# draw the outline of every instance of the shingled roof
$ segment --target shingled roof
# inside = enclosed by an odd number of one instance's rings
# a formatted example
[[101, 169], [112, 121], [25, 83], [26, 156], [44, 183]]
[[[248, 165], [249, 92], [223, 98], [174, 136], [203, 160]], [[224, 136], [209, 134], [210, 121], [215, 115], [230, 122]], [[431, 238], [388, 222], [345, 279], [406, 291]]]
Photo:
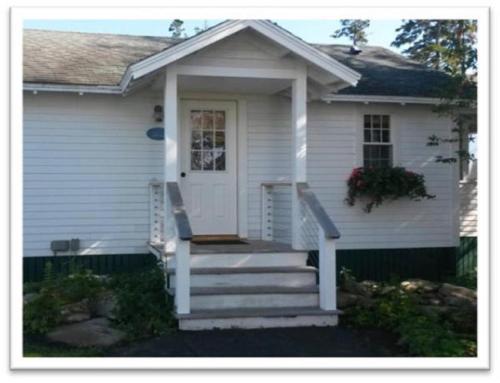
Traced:
[[[148, 37], [106, 34], [33, 30], [24, 30], [23, 71], [25, 83], [79, 85], [118, 85], [128, 66], [168, 48], [183, 40], [163, 37]], [[343, 89], [338, 93], [357, 95], [379, 95], [425, 97], [439, 97], [439, 90], [448, 78], [443, 72], [435, 71], [384, 48], [378, 47], [366, 46], [359, 55], [350, 54], [350, 47], [346, 45], [313, 45], [345, 65], [361, 73], [362, 77], [357, 86]]]

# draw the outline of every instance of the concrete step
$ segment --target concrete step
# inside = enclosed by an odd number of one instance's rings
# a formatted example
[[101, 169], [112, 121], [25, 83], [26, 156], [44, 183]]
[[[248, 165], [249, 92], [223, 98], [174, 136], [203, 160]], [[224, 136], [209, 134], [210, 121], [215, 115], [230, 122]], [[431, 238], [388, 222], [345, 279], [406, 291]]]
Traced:
[[191, 288], [191, 306], [192, 310], [205, 310], [249, 308], [275, 308], [292, 307], [298, 305], [302, 307], [314, 307], [319, 305], [318, 286], [294, 287], [260, 286], [247, 287], [225, 287]]
[[[259, 286], [273, 286], [292, 287], [311, 286], [316, 285], [316, 275], [317, 269], [309, 266], [297, 266], [293, 267], [256, 267], [250, 268], [246, 267], [228, 268], [203, 268], [191, 269], [190, 283], [192, 287], [226, 287]], [[175, 289], [176, 282], [175, 269], [168, 268], [167, 271], [169, 283], [168, 286]]]
[[180, 330], [187, 330], [229, 329], [234, 328], [250, 329], [255, 328], [290, 327], [315, 326], [321, 327], [328, 326], [335, 326], [338, 322], [338, 316], [341, 312], [337, 310], [329, 311], [322, 310], [318, 307], [299, 307], [277, 308], [268, 308], [256, 307], [258, 308], [244, 309], [206, 310], [194, 310], [189, 314], [177, 314]]
[[[256, 253], [228, 253], [206, 254], [191, 254], [190, 259], [191, 268], [226, 268], [249, 267], [282, 267], [305, 266], [308, 256], [307, 252], [277, 252], [273, 253], [265, 252], [258, 252]], [[167, 264], [169, 268], [175, 268], [175, 256], [170, 255], [166, 257]]]

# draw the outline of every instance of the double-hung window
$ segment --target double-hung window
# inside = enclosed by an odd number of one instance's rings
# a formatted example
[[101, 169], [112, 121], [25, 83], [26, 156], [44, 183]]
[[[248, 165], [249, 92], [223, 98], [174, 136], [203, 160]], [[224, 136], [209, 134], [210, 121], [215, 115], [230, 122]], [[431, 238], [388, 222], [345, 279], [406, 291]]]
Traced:
[[366, 114], [364, 115], [363, 138], [363, 163], [364, 167], [391, 167], [393, 164], [393, 149], [390, 115]]

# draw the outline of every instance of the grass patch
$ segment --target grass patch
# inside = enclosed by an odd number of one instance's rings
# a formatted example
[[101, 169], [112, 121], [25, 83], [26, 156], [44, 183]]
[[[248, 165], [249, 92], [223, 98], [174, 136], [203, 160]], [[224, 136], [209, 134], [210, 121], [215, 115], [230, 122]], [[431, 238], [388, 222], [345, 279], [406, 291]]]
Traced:
[[24, 357], [101, 357], [105, 355], [104, 350], [96, 348], [80, 348], [50, 343], [44, 341], [40, 339], [27, 338], [23, 344], [23, 353]]

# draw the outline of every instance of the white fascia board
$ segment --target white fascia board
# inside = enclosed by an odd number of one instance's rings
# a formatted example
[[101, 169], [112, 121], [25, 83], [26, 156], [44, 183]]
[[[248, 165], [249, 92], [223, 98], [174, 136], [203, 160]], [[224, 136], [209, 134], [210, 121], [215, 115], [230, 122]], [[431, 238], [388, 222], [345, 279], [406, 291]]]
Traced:
[[110, 86], [74, 85], [54, 84], [32, 83], [24, 83], [23, 86], [24, 91], [66, 92], [73, 93], [83, 93], [106, 94], [122, 94], [122, 90], [120, 86]]
[[153, 71], [165, 66], [186, 56], [225, 38], [247, 27], [249, 22], [241, 20], [236, 20], [232, 21], [227, 21], [222, 23], [211, 30], [200, 34], [163, 51], [130, 66], [127, 71], [122, 82], [122, 87], [127, 85], [128, 81], [141, 77]]
[[361, 74], [342, 64], [325, 53], [311, 46], [307, 43], [287, 32], [277, 27], [270, 22], [265, 20], [250, 20], [248, 26], [267, 37], [286, 47], [291, 51], [326, 71], [335, 75], [353, 86], [355, 86], [361, 77]]
[[329, 95], [322, 98], [323, 101], [328, 102], [352, 102], [375, 103], [388, 103], [411, 104], [423, 104], [434, 105], [439, 104], [442, 100], [439, 98], [417, 97], [397, 96], [379, 96], [357, 95]]

